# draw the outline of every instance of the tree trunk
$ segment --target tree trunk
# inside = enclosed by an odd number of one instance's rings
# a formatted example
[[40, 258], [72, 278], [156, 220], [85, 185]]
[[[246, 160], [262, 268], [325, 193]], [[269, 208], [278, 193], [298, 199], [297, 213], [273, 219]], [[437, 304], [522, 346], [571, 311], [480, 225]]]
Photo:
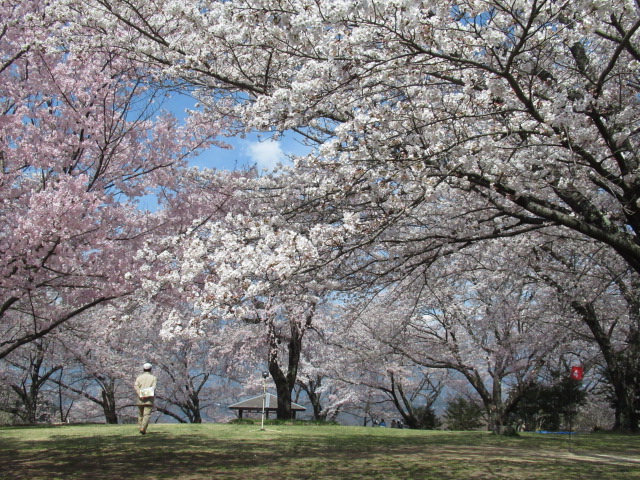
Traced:
[[26, 367], [19, 367], [26, 371], [26, 376], [19, 385], [11, 384], [10, 386], [22, 401], [23, 409], [17, 409], [15, 413], [20, 417], [23, 422], [32, 424], [38, 422], [38, 403], [41, 389], [54, 373], [62, 369], [62, 366], [55, 366], [43, 374], [41, 372], [44, 362], [44, 352], [45, 348], [41, 343], [36, 343], [34, 354], [30, 360], [30, 364]]
[[637, 373], [640, 366], [640, 357], [637, 353], [640, 349], [640, 336], [633, 328], [627, 338], [627, 351], [616, 351], [612, 344], [610, 336], [603, 328], [593, 304], [582, 304], [577, 302], [572, 302], [572, 307], [582, 316], [583, 320], [590, 330], [600, 349], [606, 364], [606, 376], [612, 388], [614, 397], [613, 405], [616, 411], [614, 429], [633, 433], [640, 431], [640, 420], [637, 410], [637, 397], [640, 390], [640, 377]]
[[34, 396], [28, 395], [30, 396], [25, 397], [24, 401], [25, 413], [24, 411], [23, 422], [30, 424], [35, 424], [37, 420], [37, 405], [38, 393], [36, 392]]
[[492, 404], [490, 410], [490, 419], [489, 426], [490, 430], [497, 434], [511, 434], [515, 432], [509, 424], [508, 419], [509, 416], [507, 408], [502, 397], [502, 371], [496, 372], [492, 375]]
[[199, 399], [198, 393], [194, 393], [190, 397], [190, 405], [192, 414], [191, 417], [191, 423], [198, 424], [202, 423], [202, 419], [201, 415]]
[[638, 387], [634, 382], [630, 385], [623, 381], [618, 381], [613, 385], [614, 389], [615, 398], [614, 402], [615, 414], [614, 430], [636, 433], [640, 430], [639, 426], [640, 420], [637, 409], [636, 390]]
[[279, 382], [275, 381], [278, 400], [277, 413], [277, 419], [282, 420], [289, 420], [293, 419], [293, 413], [291, 408], [292, 398], [291, 392], [293, 387], [286, 381], [281, 381]]
[[306, 393], [312, 406], [313, 410], [313, 419], [319, 421], [325, 421], [327, 417], [327, 413], [323, 412], [323, 408], [321, 402], [321, 394], [319, 394], [315, 391], [322, 385], [322, 380], [320, 379], [316, 382], [310, 380], [308, 384], [298, 383], [301, 387]]
[[296, 383], [298, 370], [302, 349], [303, 339], [305, 331], [311, 324], [315, 308], [315, 305], [305, 313], [304, 322], [290, 321], [290, 336], [288, 340], [287, 347], [288, 360], [286, 373], [281, 369], [278, 355], [280, 339], [275, 332], [275, 326], [272, 319], [270, 320], [269, 327], [269, 344], [270, 348], [268, 360], [269, 371], [275, 383], [278, 398], [277, 415], [277, 419], [282, 420], [291, 420], [294, 416], [291, 406], [292, 398], [292, 391]]
[[107, 386], [103, 386], [101, 393], [102, 399], [101, 405], [105, 416], [105, 420], [107, 424], [118, 424], [118, 416], [116, 410], [115, 390], [113, 382]]

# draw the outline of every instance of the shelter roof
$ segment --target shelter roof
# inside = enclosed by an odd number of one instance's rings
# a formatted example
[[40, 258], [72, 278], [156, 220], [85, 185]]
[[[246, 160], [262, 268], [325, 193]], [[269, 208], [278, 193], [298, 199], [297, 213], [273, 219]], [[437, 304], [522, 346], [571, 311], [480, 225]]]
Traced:
[[[259, 395], [229, 406], [229, 409], [257, 411], [262, 411], [263, 395]], [[267, 392], [265, 400], [265, 410], [270, 411], [276, 411], [278, 402], [277, 396]], [[306, 408], [292, 401], [291, 406], [292, 411], [304, 411]]]

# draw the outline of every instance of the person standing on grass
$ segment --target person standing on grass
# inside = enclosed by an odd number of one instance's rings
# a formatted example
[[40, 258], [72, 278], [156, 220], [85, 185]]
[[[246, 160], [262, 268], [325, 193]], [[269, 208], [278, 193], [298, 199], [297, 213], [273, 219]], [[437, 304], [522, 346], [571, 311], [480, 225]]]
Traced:
[[134, 385], [138, 399], [138, 424], [140, 433], [145, 435], [148, 425], [152, 409], [154, 404], [155, 394], [155, 390], [157, 383], [157, 378], [151, 374], [152, 365], [149, 363], [144, 363], [143, 368], [144, 372], [137, 377]]

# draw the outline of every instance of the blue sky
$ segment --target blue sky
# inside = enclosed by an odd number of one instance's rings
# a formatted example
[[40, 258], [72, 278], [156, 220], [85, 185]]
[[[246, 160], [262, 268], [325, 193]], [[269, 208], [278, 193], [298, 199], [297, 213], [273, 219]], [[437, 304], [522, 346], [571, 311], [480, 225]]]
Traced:
[[[311, 150], [301, 142], [301, 138], [293, 132], [288, 132], [276, 141], [272, 141], [267, 135], [258, 133], [248, 133], [242, 136], [228, 138], [223, 136], [219, 140], [232, 146], [232, 149], [223, 149], [215, 146], [205, 151], [197, 157], [191, 160], [190, 165], [202, 168], [212, 168], [220, 170], [231, 170], [257, 166], [260, 172], [267, 170], [273, 170], [279, 162], [284, 165], [291, 164], [290, 156], [304, 156]], [[186, 95], [176, 94], [173, 97], [164, 101], [161, 108], [174, 114], [179, 121], [184, 121], [186, 114], [185, 109], [194, 107], [195, 101]], [[142, 196], [138, 200], [140, 209], [154, 211], [158, 208], [156, 196], [152, 194]]]
[[[303, 145], [300, 138], [295, 133], [291, 132], [281, 136], [278, 141], [273, 141], [264, 134], [254, 133], [249, 133], [242, 137], [220, 138], [223, 142], [230, 144], [233, 148], [231, 150], [212, 147], [190, 163], [195, 166], [222, 169], [233, 169], [246, 167], [257, 166], [259, 170], [272, 170], [279, 162], [285, 164], [291, 163], [287, 156], [294, 155], [306, 155], [309, 151], [309, 147]], [[185, 118], [185, 109], [193, 107], [195, 100], [185, 95], [177, 94], [163, 103], [162, 108], [171, 112], [181, 121]]]
[[191, 162], [194, 166], [221, 169], [233, 169], [256, 165], [259, 170], [272, 170], [279, 162], [285, 164], [290, 163], [288, 156], [293, 155], [303, 155], [308, 151], [308, 147], [302, 145], [300, 141], [295, 139], [293, 134], [285, 135], [277, 142], [256, 133], [249, 133], [244, 138], [236, 137], [219, 139], [232, 145], [233, 149], [229, 150], [216, 147], [210, 149]]

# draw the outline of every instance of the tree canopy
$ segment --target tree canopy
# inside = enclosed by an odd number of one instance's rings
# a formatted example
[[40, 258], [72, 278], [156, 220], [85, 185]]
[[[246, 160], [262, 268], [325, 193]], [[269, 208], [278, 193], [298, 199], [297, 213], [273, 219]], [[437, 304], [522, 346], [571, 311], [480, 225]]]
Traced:
[[[386, 349], [419, 367], [452, 369], [466, 377], [499, 427], [551, 357], [568, 354], [600, 366], [612, 388], [617, 424], [635, 431], [640, 380], [629, 373], [639, 366], [640, 207], [638, 79], [640, 7], [634, 0], [478, 0], [456, 1], [400, 0], [239, 0], [235, 1], [77, 0], [7, 5], [7, 19], [29, 19], [29, 24], [6, 22], [1, 72], [15, 88], [1, 94], [6, 104], [2, 151], [7, 178], [6, 210], [13, 220], [25, 215], [54, 236], [34, 242], [35, 261], [24, 253], [5, 263], [5, 279], [47, 286], [47, 295], [66, 293], [70, 279], [104, 283], [72, 286], [71, 292], [94, 295], [80, 301], [69, 295], [48, 304], [84, 308], [135, 291], [149, 301], [190, 305], [189, 332], [211, 321], [244, 333], [244, 340], [262, 338], [264, 361], [288, 403], [301, 367], [313, 365], [302, 350], [325, 351], [304, 342], [335, 337], [340, 322], [358, 326], [366, 341], [348, 334], [334, 342], [346, 352], [363, 345]], [[274, 175], [182, 171], [184, 156], [212, 143], [216, 133], [232, 135], [255, 130], [274, 136], [294, 130], [312, 149], [310, 154]], [[182, 131], [168, 117], [133, 116], [139, 100], [170, 89], [186, 89], [200, 102]], [[74, 211], [70, 218], [94, 219], [95, 228], [68, 225], [68, 238], [44, 227], [59, 211]], [[156, 215], [141, 215], [128, 201], [151, 190], [161, 193], [164, 210]], [[87, 261], [108, 251], [114, 255], [113, 279], [90, 269]], [[25, 237], [19, 219], [2, 226], [8, 253]], [[27, 294], [8, 293], [1, 313], [16, 310]], [[36, 210], [35, 201], [47, 206], [54, 195], [61, 208]], [[54, 271], [58, 287], [34, 274]], [[341, 306], [342, 318], [331, 320], [330, 302]], [[486, 352], [482, 358], [465, 358], [468, 353]], [[28, 43], [19, 36], [38, 34]], [[49, 264], [69, 258], [63, 266]]]

